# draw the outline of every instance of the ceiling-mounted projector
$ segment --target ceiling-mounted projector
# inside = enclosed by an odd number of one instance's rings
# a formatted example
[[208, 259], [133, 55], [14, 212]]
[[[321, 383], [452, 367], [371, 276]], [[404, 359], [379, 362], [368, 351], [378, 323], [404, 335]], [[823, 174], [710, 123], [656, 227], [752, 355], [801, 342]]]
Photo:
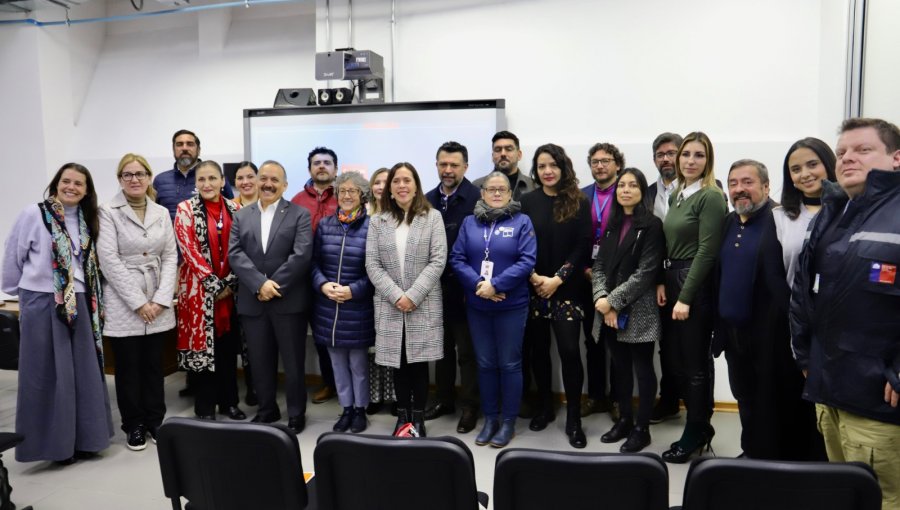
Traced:
[[383, 57], [371, 50], [356, 50], [352, 48], [344, 48], [333, 51], [316, 53], [315, 60], [315, 79], [320, 80], [363, 80], [384, 78], [384, 70]]

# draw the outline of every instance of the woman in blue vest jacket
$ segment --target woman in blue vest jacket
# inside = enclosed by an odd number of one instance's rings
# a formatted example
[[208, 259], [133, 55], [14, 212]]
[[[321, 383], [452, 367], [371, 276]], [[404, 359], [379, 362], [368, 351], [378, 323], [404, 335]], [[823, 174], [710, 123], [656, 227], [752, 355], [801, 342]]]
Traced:
[[[465, 218], [450, 256], [450, 263], [464, 290], [468, 319], [477, 360], [482, 412], [485, 417], [484, 427], [474, 441], [480, 446], [487, 444], [499, 448], [506, 446], [513, 437], [522, 394], [522, 347], [529, 302], [528, 278], [534, 268], [537, 246], [529, 216], [519, 213], [520, 203], [513, 201], [508, 178], [502, 172], [492, 172], [485, 180], [473, 215]], [[498, 408], [503, 421], [498, 419]]]
[[312, 263], [312, 277], [315, 294], [312, 328], [315, 343], [327, 347], [331, 359], [339, 401], [344, 410], [332, 430], [342, 432], [361, 432], [367, 428], [365, 409], [369, 403], [368, 359], [367, 350], [375, 341], [373, 299], [374, 289], [366, 273], [365, 258], [369, 219], [365, 205], [369, 189], [369, 183], [359, 173], [347, 172], [337, 178], [334, 185], [338, 199], [338, 207], [335, 214], [322, 219], [316, 230]]

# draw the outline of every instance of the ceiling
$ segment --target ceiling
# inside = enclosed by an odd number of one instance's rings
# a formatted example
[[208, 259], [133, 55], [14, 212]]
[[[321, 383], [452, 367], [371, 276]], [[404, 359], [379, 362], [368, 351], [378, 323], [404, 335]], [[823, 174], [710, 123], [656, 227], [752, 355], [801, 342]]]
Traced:
[[66, 8], [66, 9], [83, 4], [86, 0], [0, 0], [0, 12], [22, 13], [26, 13], [39, 10], [44, 10]]

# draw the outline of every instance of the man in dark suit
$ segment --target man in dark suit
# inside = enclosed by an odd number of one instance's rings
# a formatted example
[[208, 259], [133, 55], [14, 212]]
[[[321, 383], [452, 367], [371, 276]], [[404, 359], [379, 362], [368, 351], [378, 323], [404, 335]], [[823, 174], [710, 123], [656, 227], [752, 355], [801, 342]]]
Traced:
[[307, 313], [311, 302], [309, 272], [312, 250], [312, 235], [310, 215], [306, 209], [281, 198], [288, 185], [284, 167], [277, 162], [268, 161], [260, 166], [258, 175], [259, 201], [248, 205], [235, 213], [229, 244], [229, 262], [239, 281], [237, 308], [247, 340], [249, 358], [254, 370], [254, 384], [259, 402], [259, 411], [252, 421], [268, 423], [280, 420], [281, 414], [276, 399], [277, 376], [276, 369], [279, 352], [285, 372], [288, 416], [288, 427], [299, 434], [305, 426], [306, 395], [304, 374]]
[[[603, 235], [609, 222], [615, 200], [615, 184], [619, 173], [625, 166], [624, 154], [614, 145], [609, 143], [596, 143], [589, 150], [587, 159], [595, 182], [581, 189], [591, 206], [592, 226], [592, 243], [591, 266], [596, 258]], [[588, 398], [581, 404], [581, 417], [600, 412], [614, 411], [607, 394], [606, 345], [605, 339], [593, 337], [594, 301], [589, 287], [584, 299], [583, 307], [587, 312], [582, 323], [585, 337], [588, 390]], [[584, 269], [584, 274], [588, 281], [592, 281], [592, 271], [590, 266]]]

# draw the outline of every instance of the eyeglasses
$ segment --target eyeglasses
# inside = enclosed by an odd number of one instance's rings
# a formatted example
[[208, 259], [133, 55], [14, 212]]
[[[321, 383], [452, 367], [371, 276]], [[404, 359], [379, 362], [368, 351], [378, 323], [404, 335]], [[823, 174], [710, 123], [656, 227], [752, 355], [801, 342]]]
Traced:
[[600, 159], [592, 159], [589, 161], [591, 166], [594, 167], [601, 165], [606, 166], [615, 160], [612, 158], [602, 158]]
[[655, 155], [655, 159], [662, 159], [666, 157], [670, 159], [674, 159], [677, 154], [677, 151], [673, 150], [669, 150], [671, 151], [663, 152], [656, 152]]
[[124, 181], [130, 181], [136, 179], [139, 181], [143, 181], [148, 177], [148, 173], [144, 172], [138, 172], [134, 173], [126, 172], [121, 174], [120, 178]]
[[490, 195], [501, 195], [505, 194], [510, 191], [509, 188], [503, 187], [490, 187], [488, 188], [484, 188], [484, 192]]
[[360, 190], [358, 189], [352, 188], [350, 189], [340, 189], [338, 193], [340, 197], [341, 196], [346, 196], [351, 197], [356, 196], [360, 194]]

